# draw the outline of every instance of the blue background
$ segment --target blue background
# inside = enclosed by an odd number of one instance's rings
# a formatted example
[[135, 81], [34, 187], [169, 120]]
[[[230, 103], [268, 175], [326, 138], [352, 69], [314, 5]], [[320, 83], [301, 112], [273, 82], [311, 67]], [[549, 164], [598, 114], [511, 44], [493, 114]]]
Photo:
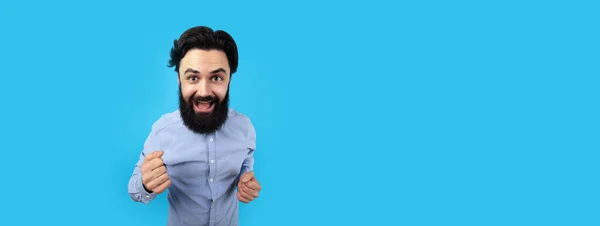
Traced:
[[246, 225], [600, 225], [599, 146], [599, 6], [589, 1], [370, 1], [345, 2], [295, 1], [187, 1], [183, 2], [109, 1], [3, 1], [0, 6], [0, 87], [2, 130], [0, 225], [165, 225], [168, 205], [164, 194], [149, 205], [132, 202], [127, 193], [127, 183], [152, 123], [165, 113], [177, 109], [177, 85], [175, 72], [166, 67], [171, 42], [190, 26], [203, 25], [228, 31], [238, 43], [240, 53], [239, 72], [233, 76], [231, 88], [232, 107], [251, 117], [257, 131], [256, 176], [263, 186], [260, 198], [248, 205], [241, 205], [240, 222]]

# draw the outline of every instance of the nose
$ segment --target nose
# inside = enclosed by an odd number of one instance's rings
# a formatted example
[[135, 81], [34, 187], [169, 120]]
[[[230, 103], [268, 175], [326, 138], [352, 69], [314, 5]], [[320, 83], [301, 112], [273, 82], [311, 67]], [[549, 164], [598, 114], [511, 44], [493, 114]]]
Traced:
[[210, 96], [210, 88], [208, 82], [204, 81], [201, 81], [198, 85], [197, 95], [204, 97]]

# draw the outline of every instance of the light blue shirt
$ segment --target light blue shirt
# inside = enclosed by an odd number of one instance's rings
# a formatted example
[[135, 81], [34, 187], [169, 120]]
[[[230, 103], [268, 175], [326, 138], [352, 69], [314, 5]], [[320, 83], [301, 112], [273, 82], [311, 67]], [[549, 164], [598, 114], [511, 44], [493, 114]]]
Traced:
[[236, 194], [237, 185], [240, 175], [253, 169], [254, 160], [253, 155], [256, 143], [256, 137], [254, 128], [248, 117], [230, 108], [228, 118], [220, 130], [212, 134], [202, 135], [194, 133], [184, 125], [178, 110], [164, 115], [153, 124], [151, 132], [145, 142], [144, 147], [129, 182], [128, 189], [131, 198], [135, 201], [147, 204], [155, 198], [155, 194], [146, 192], [142, 185], [141, 173], [140, 168], [146, 155], [152, 152], [160, 150], [164, 151], [162, 158], [172, 183], [168, 190], [161, 194], [166, 194], [169, 202], [168, 220], [167, 225], [193, 225], [228, 226], [238, 225], [238, 200]]

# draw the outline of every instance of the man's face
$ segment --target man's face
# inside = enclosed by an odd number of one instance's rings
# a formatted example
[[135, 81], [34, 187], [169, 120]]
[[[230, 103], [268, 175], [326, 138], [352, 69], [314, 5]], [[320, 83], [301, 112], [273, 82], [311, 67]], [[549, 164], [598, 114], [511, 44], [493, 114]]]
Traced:
[[189, 128], [198, 133], [210, 133], [216, 131], [223, 124], [227, 117], [228, 106], [228, 91], [230, 80], [230, 70], [226, 54], [222, 51], [214, 50], [205, 51], [207, 50], [192, 49], [187, 52], [180, 62], [178, 83], [180, 91], [180, 111], [185, 124]]

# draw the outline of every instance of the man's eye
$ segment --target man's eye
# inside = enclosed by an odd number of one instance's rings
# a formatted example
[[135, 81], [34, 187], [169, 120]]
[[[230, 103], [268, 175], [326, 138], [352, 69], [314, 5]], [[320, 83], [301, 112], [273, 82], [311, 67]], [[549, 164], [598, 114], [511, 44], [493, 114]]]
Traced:
[[189, 78], [188, 76], [188, 81], [193, 82], [197, 81], [198, 77], [197, 79], [197, 76], [190, 76]]
[[211, 78], [213, 79], [211, 80], [216, 81], [222, 81], [222, 78], [218, 76], [215, 76]]

